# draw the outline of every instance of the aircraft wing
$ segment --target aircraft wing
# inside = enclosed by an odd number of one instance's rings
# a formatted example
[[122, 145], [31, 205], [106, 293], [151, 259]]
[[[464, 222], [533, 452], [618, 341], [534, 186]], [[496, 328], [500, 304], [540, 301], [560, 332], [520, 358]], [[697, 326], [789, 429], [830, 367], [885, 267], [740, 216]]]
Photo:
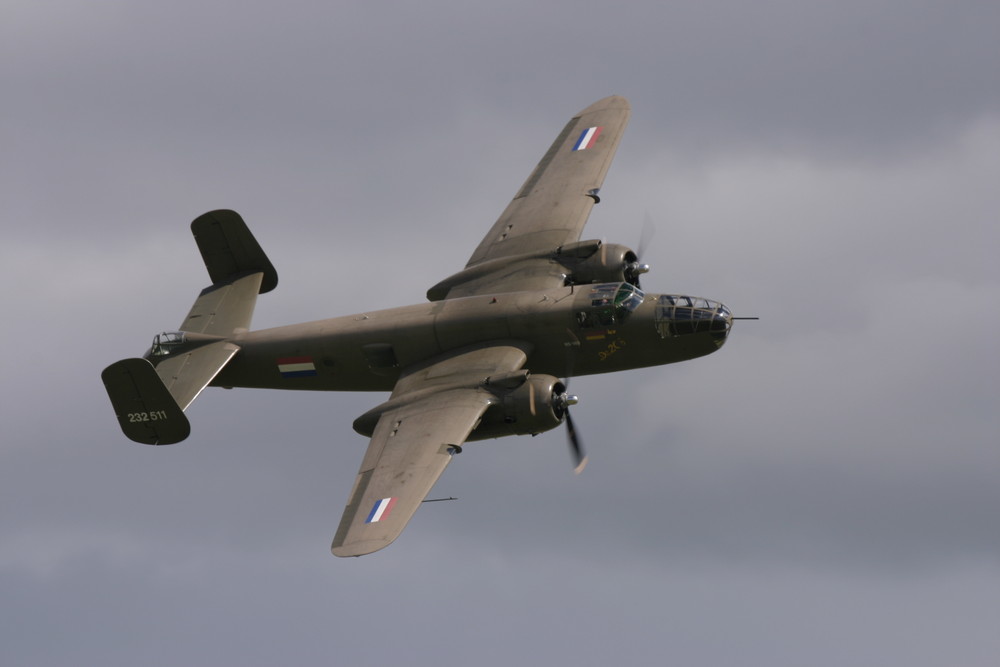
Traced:
[[[630, 105], [624, 97], [611, 96], [594, 103], [570, 119], [533, 171], [471, 256], [464, 271], [432, 288], [428, 295], [431, 300], [476, 294], [542, 288], [563, 283], [561, 273], [543, 254], [579, 240], [622, 136], [630, 116]], [[469, 271], [475, 267], [481, 267], [481, 271]]]
[[485, 411], [497, 398], [483, 386], [488, 377], [519, 370], [527, 358], [527, 347], [515, 342], [500, 342], [454, 351], [403, 372], [388, 402], [376, 409], [380, 414], [332, 545], [332, 554], [343, 557], [364, 555], [385, 547], [397, 538]]

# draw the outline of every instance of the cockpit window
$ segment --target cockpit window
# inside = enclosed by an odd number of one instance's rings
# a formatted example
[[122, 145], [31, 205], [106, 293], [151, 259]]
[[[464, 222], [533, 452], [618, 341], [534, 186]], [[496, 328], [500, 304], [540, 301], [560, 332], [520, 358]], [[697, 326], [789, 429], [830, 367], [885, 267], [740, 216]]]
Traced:
[[621, 322], [643, 302], [644, 294], [641, 290], [628, 283], [604, 283], [590, 286], [589, 300], [590, 306], [585, 310], [578, 312], [577, 317], [578, 321], [582, 327], [609, 327]]
[[603, 284], [590, 287], [590, 299], [592, 307], [605, 307], [612, 304], [617, 290], [617, 284]]
[[634, 286], [628, 283], [621, 283], [616, 293], [615, 300], [615, 304], [617, 308], [627, 313], [633, 312], [643, 301], [644, 297], [644, 293]]

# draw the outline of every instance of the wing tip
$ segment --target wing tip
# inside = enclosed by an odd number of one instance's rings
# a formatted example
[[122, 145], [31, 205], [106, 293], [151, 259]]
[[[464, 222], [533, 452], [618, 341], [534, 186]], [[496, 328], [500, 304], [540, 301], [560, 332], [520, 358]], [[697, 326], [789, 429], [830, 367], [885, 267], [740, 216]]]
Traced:
[[336, 540], [331, 546], [331, 553], [335, 556], [341, 558], [358, 557], [376, 552], [386, 547], [395, 540], [384, 541], [378, 540], [362, 540], [337, 543]]
[[631, 105], [627, 98], [619, 95], [613, 95], [600, 99], [581, 111], [578, 115], [581, 115], [598, 111], [616, 109], [626, 112], [631, 112]]

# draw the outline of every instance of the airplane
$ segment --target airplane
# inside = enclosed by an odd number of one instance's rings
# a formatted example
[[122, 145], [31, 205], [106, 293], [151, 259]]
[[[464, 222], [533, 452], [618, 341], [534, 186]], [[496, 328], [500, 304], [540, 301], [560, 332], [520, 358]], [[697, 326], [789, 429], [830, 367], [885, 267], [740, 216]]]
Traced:
[[425, 303], [261, 330], [249, 330], [257, 296], [276, 288], [277, 272], [239, 214], [230, 210], [215, 210], [195, 218], [190, 227], [212, 282], [199, 295], [177, 331], [158, 333], [144, 357], [121, 360], [105, 368], [101, 376], [123, 433], [134, 442], [155, 445], [177, 444], [188, 436], [191, 428], [184, 411], [206, 386], [299, 390], [391, 392], [386, 400], [354, 420], [353, 429], [370, 440], [330, 549], [336, 557], [361, 556], [386, 547], [399, 536], [447, 466], [467, 442], [513, 435], [535, 435], [565, 424], [577, 472], [588, 461], [568, 410], [579, 399], [567, 392], [567, 378], [680, 362], [713, 353], [725, 343], [733, 325], [733, 312], [720, 302], [686, 295], [646, 293], [639, 280], [649, 269], [630, 247], [580, 238], [632, 111], [628, 100], [611, 95], [574, 114], [473, 253], [464, 268], [429, 288]]

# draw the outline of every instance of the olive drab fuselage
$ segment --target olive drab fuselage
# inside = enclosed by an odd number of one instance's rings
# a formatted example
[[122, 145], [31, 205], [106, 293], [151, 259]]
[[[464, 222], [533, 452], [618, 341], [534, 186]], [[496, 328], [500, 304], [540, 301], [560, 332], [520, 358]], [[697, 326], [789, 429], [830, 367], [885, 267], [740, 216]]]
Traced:
[[464, 347], [492, 341], [509, 340], [526, 342], [530, 350], [525, 369], [558, 377], [604, 373], [678, 362], [706, 355], [722, 347], [732, 322], [727, 307], [712, 301], [681, 296], [644, 294], [626, 283], [597, 285], [581, 285], [531, 292], [506, 293], [444, 300], [244, 333], [232, 337], [241, 350], [211, 383], [216, 386], [313, 390], [392, 391], [401, 369]]

